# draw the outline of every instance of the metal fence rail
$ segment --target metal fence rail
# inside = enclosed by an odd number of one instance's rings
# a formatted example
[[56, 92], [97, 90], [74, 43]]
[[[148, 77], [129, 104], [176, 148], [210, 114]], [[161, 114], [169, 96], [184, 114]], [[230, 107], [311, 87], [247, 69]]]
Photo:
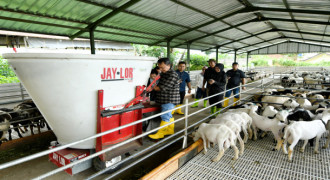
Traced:
[[[187, 147], [187, 140], [190, 130], [197, 126], [199, 124], [208, 120], [212, 115], [210, 115], [192, 124], [190, 123], [188, 118], [201, 112], [209, 109], [219, 103], [222, 103], [224, 100], [212, 105], [198, 110], [192, 113], [188, 114], [187, 110], [189, 106], [195, 103], [195, 102], [188, 103], [187, 99], [186, 102], [183, 106], [175, 108], [171, 110], [153, 115], [134, 122], [117, 127], [113, 129], [84, 138], [80, 140], [51, 149], [38, 153], [16, 160], [6, 163], [0, 165], [0, 170], [28, 161], [32, 160], [37, 158], [72, 146], [81, 143], [85, 141], [92, 140], [96, 138], [143, 122], [154, 118], [166, 113], [171, 112], [182, 107], [186, 107], [186, 112], [184, 117], [175, 120], [175, 121], [162, 126], [143, 133], [135, 137], [126, 140], [116, 144], [108, 148], [93, 154], [87, 157], [51, 171], [41, 175], [34, 179], [43, 179], [78, 164], [98, 156], [104, 153], [124, 145], [135, 140], [146, 136], [151, 133], [153, 133], [162, 128], [181, 121], [185, 121], [184, 127], [178, 131], [174, 134], [163, 139], [150, 146], [146, 147], [141, 152], [136, 154], [134, 158], [138, 157], [144, 153], [160, 145], [166, 143], [173, 143], [183, 138], [183, 148]], [[248, 87], [248, 89], [242, 92], [246, 93], [255, 90], [269, 88], [274, 85], [276, 79], [274, 73], [272, 76], [267, 78], [263, 78], [239, 87], [241, 88], [244, 86]], [[149, 155], [142, 157], [131, 165], [123, 168], [114, 174], [107, 177], [107, 179], [113, 177], [117, 174], [124, 171], [135, 164], [152, 155], [150, 153]], [[223, 95], [227, 91], [234, 89], [234, 88], [222, 92], [209, 97], [202, 99], [198, 100], [198, 102], [201, 102], [215, 96], [219, 95]], [[133, 158], [133, 157], [129, 157], [107, 168], [113, 167], [128, 161]], [[92, 179], [98, 176], [107, 170], [103, 170], [87, 178], [88, 179]], [[246, 96], [239, 101], [242, 101], [246, 100], [253, 95], [246, 94]], [[228, 108], [229, 106], [220, 110], [221, 112]], [[244, 94], [240, 91], [240, 96]], [[170, 140], [174, 138], [175, 136], [175, 140]], [[233, 99], [233, 96], [229, 97]]]
[[1, 84], [0, 87], [0, 105], [10, 104], [24, 102], [22, 101], [27, 100], [31, 99], [29, 96], [29, 95], [26, 90], [21, 83], [12, 83], [10, 84]]

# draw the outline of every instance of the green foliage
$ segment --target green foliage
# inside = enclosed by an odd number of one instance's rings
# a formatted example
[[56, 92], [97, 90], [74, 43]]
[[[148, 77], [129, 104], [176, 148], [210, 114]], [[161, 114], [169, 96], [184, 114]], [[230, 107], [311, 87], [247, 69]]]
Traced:
[[135, 52], [139, 54], [141, 56], [148, 56], [160, 58], [161, 57], [165, 57], [167, 53], [167, 52], [166, 48], [158, 46], [153, 46], [141, 45], [133, 44], [133, 46], [135, 50]]
[[8, 61], [4, 59], [0, 56], [0, 84], [11, 83], [18, 83], [19, 81], [17, 77], [16, 76], [15, 72], [13, 71], [8, 63]]
[[253, 60], [250, 62], [254, 64], [254, 66], [268, 66], [268, 60], [262, 59], [258, 59], [260, 60]]
[[[136, 53], [140, 56], [147, 56], [159, 58], [168, 56], [167, 55], [167, 48], [158, 46], [152, 46], [144, 45], [132, 44], [134, 48]], [[173, 49], [171, 49], [170, 60], [173, 64], [177, 58], [178, 54], [180, 54], [180, 52], [178, 51], [173, 51]]]
[[[208, 56], [204, 55], [193, 54], [191, 55], [190, 56], [190, 70], [201, 70], [203, 66], [208, 66], [208, 62], [207, 62], [209, 58]], [[188, 59], [184, 58], [185, 61]]]

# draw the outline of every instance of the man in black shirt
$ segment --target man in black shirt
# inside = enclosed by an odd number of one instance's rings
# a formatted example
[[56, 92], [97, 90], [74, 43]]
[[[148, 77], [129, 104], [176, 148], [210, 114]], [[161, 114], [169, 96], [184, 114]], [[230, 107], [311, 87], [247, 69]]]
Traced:
[[[216, 62], [214, 59], [209, 59], [210, 60], [208, 62], [209, 66], [205, 71], [203, 81], [202, 91], [207, 92], [207, 96], [209, 96], [208, 91], [210, 87], [210, 86], [207, 82], [209, 81], [214, 74], [216, 74], [215, 68]], [[205, 83], [207, 83], [207, 86], [206, 84], [207, 91], [205, 88]], [[211, 112], [213, 111], [211, 108]]]
[[[234, 88], [235, 89], [226, 92], [225, 96], [224, 107], [227, 107], [229, 102], [229, 98], [232, 92], [233, 92], [234, 98], [234, 102], [235, 102], [234, 106], [235, 106], [240, 97], [239, 94], [240, 88], [239, 88], [241, 81], [243, 86], [245, 83], [245, 76], [244, 72], [238, 69], [238, 63], [236, 62], [235, 61], [232, 65], [232, 69], [228, 71], [226, 73], [228, 81], [227, 83], [226, 90]], [[246, 87], [242, 87], [243, 91], [245, 88]], [[238, 88], [235, 88], [236, 87]]]

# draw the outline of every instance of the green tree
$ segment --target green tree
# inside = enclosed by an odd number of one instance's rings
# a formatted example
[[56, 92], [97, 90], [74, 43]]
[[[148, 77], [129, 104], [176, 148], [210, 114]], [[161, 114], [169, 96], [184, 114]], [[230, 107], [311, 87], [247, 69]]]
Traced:
[[19, 82], [18, 78], [16, 76], [15, 72], [13, 71], [8, 63], [8, 61], [4, 59], [0, 56], [0, 84], [9, 83], [15, 83]]

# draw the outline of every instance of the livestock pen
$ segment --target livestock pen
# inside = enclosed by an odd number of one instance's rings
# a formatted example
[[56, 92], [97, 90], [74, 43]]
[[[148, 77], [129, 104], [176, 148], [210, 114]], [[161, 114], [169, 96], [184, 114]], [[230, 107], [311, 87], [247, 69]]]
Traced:
[[[293, 162], [289, 162], [287, 156], [281, 151], [274, 151], [274, 140], [273, 135], [269, 135], [256, 141], [249, 140], [245, 146], [244, 154], [236, 160], [231, 160], [235, 150], [231, 149], [217, 162], [210, 161], [218, 154], [218, 150], [217, 146], [210, 148], [206, 155], [201, 152], [203, 148], [203, 143], [200, 139], [188, 148], [167, 161], [163, 164], [142, 178], [143, 179], [330, 179], [329, 159], [330, 153], [329, 148], [321, 149], [319, 154], [314, 154], [312, 147], [307, 147], [304, 153], [297, 152], [303, 143], [299, 142], [293, 156]], [[266, 83], [259, 86], [246, 85], [254, 89], [276, 89], [274, 85], [281, 84], [281, 79], [282, 75], [289, 74], [296, 72], [306, 72], [306, 68], [293, 68], [282, 73], [277, 74], [265, 79], [261, 79]], [[299, 84], [290, 89], [300, 92], [308, 91], [312, 93], [325, 92], [330, 92], [322, 89], [320, 84], [317, 89], [312, 90], [301, 88], [299, 90], [297, 86], [303, 87], [304, 84]], [[329, 72], [329, 70], [315, 67], [314, 68], [308, 67], [309, 72]], [[242, 91], [241, 96], [251, 98], [255, 95], [260, 95], [255, 92], [252, 93], [247, 91]], [[324, 147], [329, 131], [322, 136], [319, 146]], [[195, 127], [196, 126], [207, 119], [194, 123]], [[324, 102], [329, 102], [329, 99], [320, 99]], [[298, 97], [287, 96], [294, 99]], [[266, 103], [264, 102], [254, 102], [257, 103]], [[252, 99], [247, 100], [252, 102]], [[260, 92], [266, 92], [263, 90]]]
[[[188, 107], [194, 103], [186, 100], [184, 117], [178, 118], [172, 123], [176, 123], [175, 133], [157, 142], [153, 142], [149, 143], [138, 151], [116, 163], [96, 173], [89, 172], [83, 176], [88, 179], [103, 178], [110, 179], [116, 177], [128, 169], [150, 157], [174, 143], [182, 140], [182, 148], [186, 150], [173, 157], [180, 158], [176, 160], [170, 159], [169, 162], [179, 163], [174, 165], [167, 162], [159, 168], [148, 174], [145, 178], [151, 175], [158, 177], [173, 179], [185, 179], [189, 177], [204, 179], [205, 177], [225, 179], [261, 179], [265, 178], [282, 179], [291, 179], [298, 178], [317, 179], [328, 178], [330, 172], [328, 168], [327, 170], [329, 150], [325, 149], [320, 150], [320, 154], [315, 155], [311, 153], [311, 148], [306, 148], [306, 152], [302, 154], [295, 152], [293, 163], [287, 162], [287, 156], [280, 152], [275, 152], [271, 150], [274, 145], [271, 134], [262, 139], [256, 141], [248, 140], [244, 154], [235, 161], [231, 160], [233, 151], [229, 149], [218, 163], [211, 162], [211, 158], [217, 153], [217, 148], [211, 148], [207, 155], [199, 153], [202, 149], [202, 144], [199, 140], [191, 146], [193, 147], [187, 147], [192, 143], [190, 139], [191, 133], [203, 122], [208, 122], [213, 115], [209, 113], [210, 106], [193, 111], [188, 111]], [[241, 92], [241, 102], [251, 102], [253, 97], [260, 92], [264, 92], [268, 89], [280, 88], [276, 84], [281, 84], [280, 74], [274, 74], [246, 84], [247, 89]], [[114, 132], [137, 123], [149, 120], [161, 115], [161, 113], [151, 116], [90, 137], [68, 144], [63, 147], [60, 146], [31, 156], [1, 165], [0, 168], [7, 168], [19, 163], [34, 159], [55, 151], [57, 151], [71, 145], [98, 137], [108, 133]], [[56, 174], [70, 167], [95, 157], [102, 153], [118, 148], [136, 139], [141, 138], [145, 141], [147, 135], [156, 131], [163, 127], [159, 127], [145, 132], [140, 135], [119, 143], [99, 153], [96, 153], [81, 160], [66, 165], [41, 175], [35, 174], [36, 178], [57, 177]], [[126, 165], [109, 175], [104, 173], [121, 164]], [[323, 146], [325, 142], [325, 138], [321, 138], [321, 145]], [[299, 89], [295, 87], [295, 91], [306, 91], [306, 89]], [[227, 110], [228, 107], [222, 109], [220, 115]], [[290, 73], [294, 69], [290, 69], [289, 71], [282, 74]], [[199, 99], [200, 102], [205, 99]], [[320, 69], [315, 70], [320, 71]]]
[[[229, 61], [222, 58], [224, 54], [232, 54], [233, 61], [245, 66], [242, 57], [246, 57], [246, 65], [251, 82], [245, 85], [248, 89], [241, 92], [240, 103], [253, 102], [263, 107], [265, 103], [279, 107], [285, 104], [277, 99], [296, 100], [298, 104], [312, 108], [314, 112], [304, 109], [309, 116], [317, 117], [315, 107], [327, 106], [329, 96], [316, 104], [309, 103], [305, 100], [319, 99], [318, 96], [307, 96], [311, 92], [327, 94], [328, 90], [321, 90], [329, 85], [327, 79], [320, 80], [318, 72], [323, 71], [328, 67], [317, 68], [279, 68], [269, 67], [252, 70], [251, 56], [272, 54], [330, 53], [330, 38], [329, 23], [330, 1], [284, 0], [280, 1], [246, 0], [188, 0], [62, 0], [58, 1], [36, 0], [20, 0], [16, 1], [0, 1], [0, 32], [2, 37], [0, 45], [19, 54], [24, 51], [20, 49], [23, 45], [30, 48], [36, 46], [43, 48], [46, 44], [26, 40], [30, 37], [43, 37], [56, 40], [52, 47], [59, 48], [64, 46], [71, 49], [82, 48], [90, 50], [91, 55], [75, 54], [70, 58], [86, 58], [90, 61], [104, 50], [103, 42], [122, 43], [128, 47], [131, 43], [150, 46], [158, 46], [164, 51], [151, 55], [155, 57], [165, 57], [173, 59], [173, 48], [187, 49], [180, 59], [186, 61], [188, 73], [194, 65], [190, 55], [196, 49], [207, 53], [218, 62]], [[298, 153], [294, 152], [294, 163], [285, 163], [285, 154], [270, 151], [272, 135], [256, 142], [248, 141], [246, 153], [228, 168], [219, 171], [226, 173], [210, 172], [206, 170], [216, 170], [215, 164], [228, 165], [228, 151], [218, 163], [210, 163], [210, 159], [197, 153], [202, 149], [201, 140], [193, 144], [191, 136], [200, 123], [206, 122], [217, 113], [209, 114], [210, 106], [200, 109], [190, 109], [191, 102], [185, 102], [185, 116], [175, 116], [176, 133], [156, 142], [150, 140], [146, 136], [164, 127], [150, 128], [143, 132], [134, 131], [144, 122], [151, 121], [159, 124], [156, 118], [162, 115], [153, 112], [143, 113], [141, 105], [136, 109], [123, 108], [118, 110], [115, 117], [103, 116], [102, 112], [106, 110], [103, 104], [103, 99], [116, 105], [129, 102], [133, 98], [146, 100], [141, 95], [144, 90], [142, 86], [147, 77], [152, 64], [131, 63], [123, 55], [118, 58], [119, 75], [125, 74], [123, 80], [132, 81], [132, 69], [137, 67], [141, 71], [139, 84], [116, 84], [116, 68], [102, 67], [101, 72], [95, 71], [93, 80], [86, 76], [96, 66], [98, 61], [94, 61], [85, 66], [79, 63], [68, 65], [61, 62], [71, 62], [59, 52], [54, 57], [62, 57], [61, 61], [54, 62], [52, 67], [44, 68], [48, 61], [39, 60], [40, 55], [22, 58], [20, 63], [15, 64], [17, 72], [27, 72], [19, 75], [27, 91], [47, 120], [57, 126], [53, 130], [57, 136], [57, 140], [63, 144], [52, 143], [52, 148], [23, 158], [0, 164], [0, 178], [9, 179], [42, 179], [46, 178], [63, 179], [99, 179], [122, 178], [118, 175], [129, 174], [129, 168], [147, 162], [137, 179], [148, 172], [150, 167], [155, 167], [146, 159], [154, 157], [159, 164], [165, 156], [161, 154], [165, 152], [178, 159], [170, 159], [167, 163], [151, 172], [146, 178], [161, 173], [161, 178], [176, 178], [174, 171], [194, 161], [188, 161], [191, 157], [202, 158], [194, 163], [211, 169], [192, 169], [192, 173], [202, 170], [208, 174], [182, 176], [182, 180], [191, 177], [204, 179], [213, 173], [212, 179], [262, 179], [266, 178], [289, 179], [329, 179], [328, 169], [321, 169], [328, 166], [327, 156], [328, 149], [320, 150], [321, 154], [309, 157], [302, 161]], [[117, 155], [99, 163], [101, 171], [97, 172], [89, 169], [73, 176], [63, 175], [64, 170], [90, 165], [90, 161], [103, 157], [107, 153]], [[94, 148], [95, 140], [110, 136], [116, 133], [121, 137], [120, 141], [107, 148]], [[101, 131], [100, 126], [96, 127], [103, 118], [113, 122], [111, 118], [130, 120], [127, 124], [119, 122], [117, 127]], [[83, 144], [88, 144], [85, 154], [69, 153], [66, 161], [56, 155], [57, 152], [69, 151]], [[0, 97], [1, 100], [13, 97], [20, 101], [28, 97], [21, 86], [19, 93], [10, 97]], [[144, 145], [127, 153], [120, 150], [128, 148], [132, 142], [143, 142]], [[106, 86], [110, 91], [101, 91], [96, 84], [102, 81], [113, 82], [113, 86]], [[60, 168], [49, 166], [48, 160], [49, 154], [51, 159], [56, 159]], [[173, 145], [179, 145], [184, 151], [175, 156], [177, 149], [170, 149]], [[315, 158], [321, 157], [324, 164], [316, 164]], [[125, 129], [136, 129], [126, 137]], [[266, 69], [272, 71], [271, 76], [261, 73]], [[81, 42], [79, 47], [70, 41], [74, 39]], [[307, 71], [307, 76], [300, 76], [299, 70]], [[227, 111], [228, 107], [221, 110], [219, 117]], [[103, 93], [110, 94], [110, 98], [104, 98]], [[31, 62], [30, 66], [23, 65], [27, 60]], [[301, 92], [290, 95], [282, 92]], [[175, 167], [169, 166], [172, 162], [178, 162]], [[62, 86], [68, 87], [68, 91], [63, 92]], [[91, 84], [80, 87], [88, 80]], [[75, 124], [71, 129], [66, 123]], [[120, 67], [129, 64], [135, 67]], [[52, 97], [47, 93], [53, 90]], [[121, 116], [125, 113], [134, 116]], [[72, 101], [71, 97], [80, 97]], [[217, 152], [213, 148], [209, 153]], [[315, 76], [308, 71], [315, 71]], [[320, 143], [324, 145], [324, 137]], [[60, 84], [55, 87], [53, 82]], [[118, 151], [125, 154], [113, 153]], [[204, 166], [202, 162], [210, 164]], [[8, 122], [3, 123], [8, 127]], [[304, 152], [303, 157], [309, 152]]]

